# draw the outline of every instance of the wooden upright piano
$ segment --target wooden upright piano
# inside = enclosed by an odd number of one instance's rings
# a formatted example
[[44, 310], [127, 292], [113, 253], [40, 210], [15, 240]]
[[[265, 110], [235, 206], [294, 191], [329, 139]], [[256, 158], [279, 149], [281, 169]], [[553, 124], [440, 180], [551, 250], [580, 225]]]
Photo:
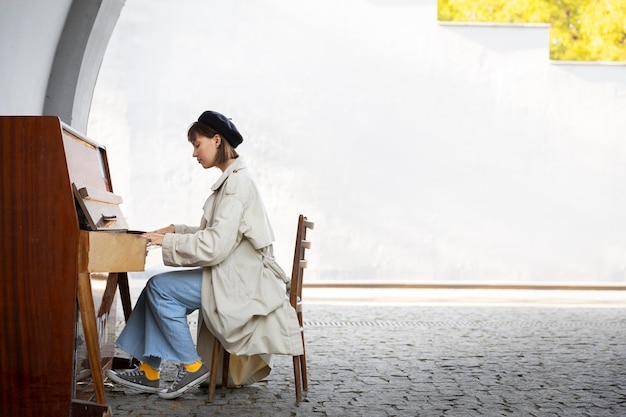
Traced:
[[127, 223], [120, 210], [121, 198], [113, 193], [106, 150], [61, 122], [58, 117], [34, 116], [1, 116], [0, 121], [0, 188], [1, 202], [0, 239], [2, 249], [0, 291], [0, 416], [110, 416], [112, 411], [106, 403], [102, 372], [110, 366], [114, 355], [116, 291], [119, 285], [125, 317], [131, 313], [126, 272], [144, 270], [147, 240], [140, 235], [129, 233]]

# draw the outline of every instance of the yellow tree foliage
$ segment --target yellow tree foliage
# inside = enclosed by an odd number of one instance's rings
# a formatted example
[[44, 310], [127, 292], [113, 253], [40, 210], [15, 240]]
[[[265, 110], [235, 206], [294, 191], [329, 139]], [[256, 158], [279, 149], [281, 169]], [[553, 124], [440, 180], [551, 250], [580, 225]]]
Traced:
[[438, 0], [438, 17], [439, 21], [486, 23], [521, 24], [532, 24], [543, 23], [550, 24], [550, 58], [554, 60], [589, 61], [626, 61], [626, 0]]

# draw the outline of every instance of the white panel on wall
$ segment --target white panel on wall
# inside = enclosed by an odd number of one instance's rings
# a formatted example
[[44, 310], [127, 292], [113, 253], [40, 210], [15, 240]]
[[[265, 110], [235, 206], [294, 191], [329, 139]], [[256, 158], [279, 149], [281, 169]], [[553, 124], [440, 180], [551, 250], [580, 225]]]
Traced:
[[186, 141], [186, 128], [205, 108], [220, 111], [232, 118], [246, 138], [240, 149], [253, 169], [275, 227], [279, 260], [285, 266], [291, 261], [295, 218], [302, 211], [316, 221], [309, 279], [332, 280], [551, 282], [623, 281], [626, 264], [626, 199], [621, 191], [626, 179], [626, 117], [626, 74], [622, 66], [559, 66], [548, 62], [548, 27], [465, 27], [440, 25], [436, 20], [436, 0], [382, 2], [361, 0], [288, 2], [268, 0], [262, 2], [187, 0], [179, 2], [134, 0], [126, 4], [109, 45], [94, 96], [88, 134], [107, 146], [115, 188], [126, 200], [123, 209], [133, 227], [151, 229], [175, 222], [196, 223], [216, 172], [204, 172], [191, 157], [192, 149]]

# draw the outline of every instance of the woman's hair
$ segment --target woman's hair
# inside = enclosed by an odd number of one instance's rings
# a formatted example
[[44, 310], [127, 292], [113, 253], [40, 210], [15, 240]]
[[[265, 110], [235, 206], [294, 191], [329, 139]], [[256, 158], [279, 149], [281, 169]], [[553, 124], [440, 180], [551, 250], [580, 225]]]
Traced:
[[[198, 135], [207, 137], [208, 138], [212, 138], [219, 133], [205, 123], [199, 122], [194, 122], [190, 127], [188, 131], [188, 142], [193, 143]], [[220, 134], [222, 139], [221, 144], [217, 150], [217, 153], [215, 159], [214, 164], [220, 164], [232, 159], [238, 158], [239, 156], [237, 152], [224, 137]]]

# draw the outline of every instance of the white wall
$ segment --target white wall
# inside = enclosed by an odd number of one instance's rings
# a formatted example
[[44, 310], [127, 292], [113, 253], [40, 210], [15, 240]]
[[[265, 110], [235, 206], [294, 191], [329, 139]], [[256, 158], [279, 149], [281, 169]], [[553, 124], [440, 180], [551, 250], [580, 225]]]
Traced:
[[290, 2], [271, 0], [261, 2], [202, 0], [169, 1], [128, 0], [111, 40], [96, 87], [88, 135], [107, 146], [115, 190], [126, 199], [123, 209], [133, 227], [150, 229], [174, 222], [196, 223], [216, 173], [203, 171], [194, 160], [185, 135], [187, 127], [205, 108], [220, 111], [233, 118], [246, 139], [239, 149], [253, 168], [275, 226], [279, 259], [284, 266], [291, 262], [295, 216], [302, 211], [316, 221], [308, 279], [535, 282], [540, 281], [623, 281], [626, 262], [626, 198], [622, 190], [626, 180], [626, 72], [623, 66], [565, 66], [548, 62], [548, 28], [443, 26], [436, 21], [436, 0], [405, 1], [325, 0]]
[[56, 0], [52, 2], [45, 0], [2, 0], [0, 6], [0, 115], [42, 115], [48, 81], [57, 45], [71, 4], [71, 0]]

